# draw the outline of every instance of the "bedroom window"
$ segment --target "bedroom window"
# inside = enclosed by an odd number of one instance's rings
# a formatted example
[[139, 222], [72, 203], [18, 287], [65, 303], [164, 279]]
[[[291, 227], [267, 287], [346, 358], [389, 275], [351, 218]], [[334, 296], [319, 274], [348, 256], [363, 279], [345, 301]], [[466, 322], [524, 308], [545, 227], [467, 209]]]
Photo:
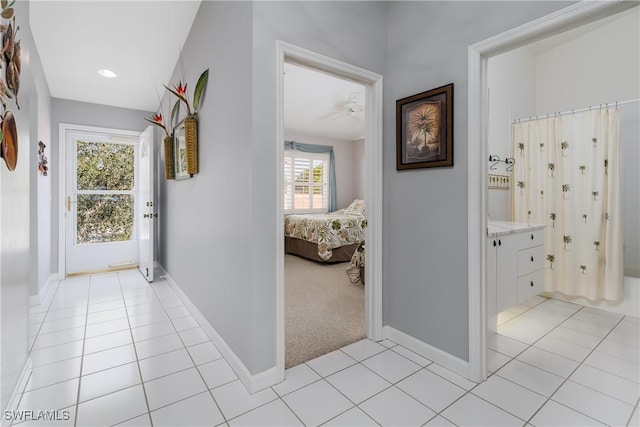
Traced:
[[323, 213], [328, 211], [329, 187], [329, 153], [307, 153], [288, 149], [285, 153], [284, 166], [284, 205], [285, 213]]

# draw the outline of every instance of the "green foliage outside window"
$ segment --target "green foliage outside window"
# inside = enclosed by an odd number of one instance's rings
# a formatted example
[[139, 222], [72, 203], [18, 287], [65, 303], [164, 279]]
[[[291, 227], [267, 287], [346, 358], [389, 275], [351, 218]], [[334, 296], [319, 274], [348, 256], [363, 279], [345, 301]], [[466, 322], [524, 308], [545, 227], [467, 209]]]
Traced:
[[101, 143], [78, 141], [77, 146], [77, 190], [101, 190], [128, 191], [133, 190], [134, 178], [134, 146], [121, 144]]
[[79, 194], [78, 198], [77, 215], [77, 244], [124, 241], [131, 240], [132, 236], [134, 217], [134, 210], [133, 195], [95, 195]]
[[[314, 166], [312, 170], [313, 182], [316, 183], [322, 184], [324, 180], [324, 172], [323, 163]], [[304, 169], [295, 179], [295, 183], [308, 183], [310, 174], [309, 169]], [[295, 186], [295, 194], [308, 194], [309, 192], [308, 187], [304, 186]], [[323, 194], [323, 185], [313, 185], [313, 195], [319, 195]]]
[[[92, 191], [127, 192], [134, 190], [134, 158], [135, 150], [133, 145], [77, 141], [77, 190], [82, 191]], [[104, 193], [100, 194], [77, 194], [77, 244], [122, 241], [130, 240], [133, 234], [134, 214], [134, 199], [131, 194]]]

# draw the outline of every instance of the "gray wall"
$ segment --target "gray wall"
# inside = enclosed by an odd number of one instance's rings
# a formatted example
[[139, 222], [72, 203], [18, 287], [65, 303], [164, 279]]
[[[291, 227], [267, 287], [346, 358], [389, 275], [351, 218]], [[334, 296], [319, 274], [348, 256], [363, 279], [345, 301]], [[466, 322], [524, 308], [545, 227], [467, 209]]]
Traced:
[[159, 257], [160, 263], [244, 362], [248, 367], [258, 349], [254, 349], [252, 339], [254, 327], [252, 294], [256, 286], [251, 280], [251, 249], [252, 239], [251, 208], [252, 140], [251, 81], [252, 5], [248, 2], [202, 2], [182, 52], [186, 76], [181, 76], [180, 65], [176, 69], [170, 83], [175, 84], [180, 80], [188, 82], [191, 94], [198, 76], [206, 69], [210, 69], [209, 80], [199, 117], [199, 174], [192, 179], [180, 181], [161, 181], [160, 222], [162, 241]]
[[[383, 300], [384, 323], [464, 359], [468, 360], [466, 225], [467, 46], [473, 43], [568, 5], [560, 2], [390, 2], [203, 2], [183, 51], [186, 79], [192, 88], [202, 69], [211, 68], [211, 78], [200, 121], [201, 173], [191, 180], [161, 183], [162, 248], [159, 259], [253, 374], [275, 366], [275, 246], [276, 200], [275, 176], [280, 165], [275, 152], [275, 41], [279, 39], [384, 75], [385, 88]], [[51, 111], [49, 152], [52, 205], [51, 270], [57, 270], [58, 181], [58, 126], [60, 122], [143, 131], [145, 112], [56, 99], [50, 101], [39, 65], [28, 26], [28, 3], [18, 2], [15, 7], [22, 33], [24, 57], [20, 112], [16, 111], [20, 144], [19, 170], [10, 173], [0, 165], [0, 268], [1, 372], [0, 402], [4, 408], [27, 355], [29, 275], [32, 259], [38, 259], [37, 287], [47, 274], [46, 248], [36, 256], [30, 229], [46, 232], [47, 224], [34, 224], [33, 202], [46, 207], [47, 185], [33, 184], [37, 140], [48, 137], [48, 115]], [[450, 82], [455, 83], [455, 164], [453, 168], [399, 172], [395, 171], [394, 100]]]
[[624, 275], [632, 277], [640, 277], [640, 171], [638, 167], [640, 163], [640, 101], [619, 107], [620, 117], [620, 149], [622, 161], [622, 169], [621, 173], [622, 183], [622, 193], [624, 217]]
[[[37, 203], [32, 209], [32, 213], [35, 214], [37, 237], [38, 267], [37, 281], [30, 287], [30, 295], [36, 295], [41, 290], [56, 268], [51, 264], [52, 252], [51, 238], [52, 234], [52, 227], [51, 216], [52, 212], [51, 183], [51, 175], [49, 171], [46, 177], [40, 173], [37, 167], [33, 167], [33, 174], [36, 185]], [[32, 147], [33, 151], [32, 164], [38, 166], [39, 160], [37, 141], [42, 141], [46, 146], [45, 152], [48, 162], [47, 166], [51, 169], [50, 161], [52, 148], [51, 139], [51, 99], [46, 81], [42, 75], [37, 90], [37, 97], [35, 101], [37, 105], [37, 140], [34, 137]]]
[[[192, 86], [205, 67], [212, 70], [199, 122], [200, 158], [200, 174], [188, 181], [163, 182], [161, 209], [166, 213], [161, 222], [161, 233], [167, 238], [160, 252], [160, 262], [230, 346], [253, 374], [275, 366], [275, 302], [276, 241], [283, 236], [276, 236], [276, 171], [281, 165], [276, 157], [275, 78], [275, 42], [280, 39], [380, 73], [384, 72], [385, 22], [386, 5], [382, 3], [203, 2], [183, 50], [186, 79]], [[175, 72], [173, 83], [181, 77]]]
[[37, 274], [31, 275], [31, 271], [37, 271], [38, 264], [31, 261], [37, 258], [37, 249], [33, 242], [38, 242], [32, 236], [31, 226], [35, 218], [32, 214], [33, 204], [38, 202], [36, 187], [34, 181], [36, 165], [33, 161], [33, 150], [37, 151], [38, 123], [38, 116], [35, 112], [42, 111], [42, 129], [46, 132], [46, 106], [48, 98], [48, 90], [42, 76], [38, 53], [34, 46], [28, 20], [29, 14], [27, 2], [17, 2], [14, 8], [17, 23], [20, 27], [22, 54], [21, 86], [19, 96], [21, 110], [17, 109], [12, 99], [7, 104], [7, 109], [14, 113], [18, 132], [18, 164], [15, 171], [9, 172], [3, 160], [0, 161], [0, 361], [0, 408], [5, 409], [27, 357], [29, 332], [28, 326], [29, 290], [31, 280], [37, 283]]
[[[275, 278], [276, 254], [273, 250], [277, 240], [283, 238], [275, 234], [276, 204], [276, 172], [280, 165], [274, 146], [276, 139], [275, 95], [276, 67], [275, 42], [280, 40], [381, 74], [385, 72], [386, 15], [387, 3], [367, 2], [255, 2], [254, 6], [253, 31], [253, 151], [253, 170], [261, 172], [253, 175], [253, 203], [257, 208], [253, 210], [252, 219], [254, 230], [252, 281], [258, 285], [258, 292], [254, 293], [254, 308], [259, 314], [256, 318], [256, 348], [272, 348], [269, 367], [275, 365]], [[261, 164], [274, 165], [267, 169], [258, 168]]]
[[[467, 46], [567, 6], [564, 2], [393, 2], [389, 4], [388, 27], [387, 73], [385, 77], [385, 112], [383, 242], [383, 309], [384, 323], [464, 360], [468, 360], [467, 207]], [[395, 110], [392, 101], [449, 83], [454, 83], [454, 166], [449, 168], [395, 171]]]
[[59, 144], [65, 141], [59, 141], [59, 124], [63, 123], [110, 128], [122, 130], [142, 131], [147, 127], [148, 123], [144, 121], [144, 117], [150, 117], [152, 113], [142, 111], [62, 99], [52, 97], [51, 104], [51, 144], [47, 144], [49, 156], [51, 184], [51, 194], [53, 207], [51, 221], [52, 227], [51, 252], [51, 267], [53, 271], [58, 271], [58, 252], [59, 238], [58, 234], [60, 196], [59, 191], [60, 173], [64, 173], [59, 167]]
[[[467, 160], [466, 156], [467, 116], [467, 46], [568, 5], [560, 2], [276, 2], [203, 2], [182, 54], [186, 77], [192, 88], [201, 71], [211, 68], [208, 94], [200, 115], [200, 174], [191, 180], [162, 183], [161, 230], [165, 243], [160, 251], [160, 261], [253, 374], [275, 366], [275, 300], [276, 242], [283, 237], [276, 235], [276, 173], [281, 164], [276, 157], [275, 78], [275, 42], [281, 40], [384, 75], [385, 81], [384, 140], [383, 307], [384, 323], [468, 361], [467, 234]], [[395, 100], [451, 82], [455, 83], [454, 139], [455, 164], [453, 168], [399, 172], [395, 171]], [[176, 69], [171, 83], [182, 78]]]
[[[281, 40], [310, 50], [381, 74], [385, 73], [386, 14], [387, 4], [374, 2], [255, 2], [254, 6], [253, 51], [253, 132], [253, 171], [261, 171], [253, 176], [253, 202], [257, 208], [253, 210], [254, 242], [251, 249], [254, 262], [252, 269], [252, 281], [259, 286], [254, 295], [254, 309], [258, 314], [256, 318], [256, 348], [271, 348], [269, 367], [274, 365], [275, 348], [273, 339], [275, 327], [275, 277], [276, 255], [273, 249], [277, 240], [283, 237], [275, 234], [276, 208], [276, 171], [279, 165], [274, 146], [276, 140], [275, 95], [276, 67], [275, 46], [276, 40]], [[258, 168], [263, 162], [274, 167], [266, 169]]]
[[31, 152], [30, 156], [31, 176], [30, 190], [31, 194], [31, 226], [31, 247], [36, 249], [31, 252], [31, 273], [29, 295], [38, 295], [54, 270], [51, 265], [52, 249], [51, 241], [52, 235], [52, 227], [51, 218], [52, 210], [51, 187], [51, 175], [44, 176], [38, 170], [39, 157], [38, 152], [38, 141], [42, 141], [46, 145], [45, 154], [49, 162], [47, 167], [51, 168], [50, 157], [52, 148], [51, 139], [51, 97], [39, 56], [38, 54], [30, 56], [31, 67], [34, 89], [29, 93], [30, 101], [30, 112]]

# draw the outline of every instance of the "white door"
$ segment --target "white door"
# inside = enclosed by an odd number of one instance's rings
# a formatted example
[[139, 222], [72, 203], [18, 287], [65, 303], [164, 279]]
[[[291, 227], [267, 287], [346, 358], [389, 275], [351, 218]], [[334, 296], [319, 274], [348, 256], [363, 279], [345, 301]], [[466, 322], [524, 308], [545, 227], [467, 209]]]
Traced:
[[65, 232], [65, 267], [67, 275], [106, 271], [136, 266], [138, 262], [138, 245], [137, 236], [139, 203], [136, 192], [137, 178], [137, 157], [139, 133], [123, 131], [120, 133], [94, 130], [85, 127], [80, 130], [67, 129], [65, 140], [66, 163]]
[[148, 126], [140, 136], [138, 166], [139, 164], [139, 178], [138, 183], [140, 208], [138, 233], [139, 251], [139, 270], [150, 283], [154, 280], [154, 250], [155, 224], [157, 220], [157, 215], [155, 206], [154, 189], [155, 161], [154, 138], [154, 134], [152, 126]]

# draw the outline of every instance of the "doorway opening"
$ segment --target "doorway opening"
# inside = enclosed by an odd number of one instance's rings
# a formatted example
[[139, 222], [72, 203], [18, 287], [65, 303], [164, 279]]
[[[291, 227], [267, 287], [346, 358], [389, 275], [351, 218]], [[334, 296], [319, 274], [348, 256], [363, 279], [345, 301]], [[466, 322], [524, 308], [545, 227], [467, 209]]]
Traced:
[[285, 257], [285, 368], [289, 368], [365, 338], [364, 292], [365, 269], [358, 251], [363, 251], [366, 226], [366, 201], [364, 193], [365, 107], [365, 87], [361, 84], [289, 62], [285, 62], [284, 89], [284, 117], [285, 139], [284, 169]]
[[[149, 228], [142, 224], [142, 213], [149, 209], [148, 195], [141, 191], [144, 183], [148, 186], [149, 177], [141, 177], [141, 155], [150, 161], [149, 150], [153, 138], [148, 129], [145, 133], [65, 124], [60, 124], [60, 179], [59, 272], [63, 277], [136, 268], [139, 266], [140, 250], [140, 232]], [[141, 141], [147, 141], [145, 150], [141, 150]], [[142, 195], [147, 198], [141, 200]]]
[[[278, 381], [284, 379], [286, 342], [285, 335], [285, 213], [295, 207], [313, 212], [317, 208], [321, 211], [331, 211], [350, 208], [360, 213], [361, 217], [354, 216], [366, 243], [366, 249], [360, 258], [366, 276], [364, 290], [364, 334], [368, 339], [378, 340], [382, 338], [381, 309], [381, 255], [382, 135], [382, 77], [377, 74], [297, 47], [283, 42], [277, 42], [277, 133], [276, 146], [279, 162], [278, 169], [277, 230], [282, 239], [278, 239], [277, 256], [277, 371]], [[287, 67], [296, 67], [322, 73], [324, 77], [331, 76], [356, 85], [362, 91], [350, 90], [335, 101], [334, 110], [325, 112], [325, 119], [356, 121], [361, 117], [364, 121], [364, 129], [362, 138], [363, 158], [361, 163], [364, 180], [360, 194], [363, 198], [343, 194], [343, 200], [332, 202], [328, 189], [324, 185], [324, 180], [334, 181], [329, 170], [330, 162], [322, 158], [322, 153], [307, 153], [325, 150], [298, 146], [299, 141], [287, 141], [290, 146], [303, 154], [293, 155], [284, 147], [289, 135], [299, 139], [299, 135], [285, 132], [285, 111], [284, 92]], [[345, 286], [354, 286], [347, 275], [348, 262], [327, 266], [292, 255], [294, 261], [311, 262], [314, 268], [337, 268], [337, 277], [346, 280]], [[335, 253], [336, 257], [343, 256], [350, 261], [363, 239], [354, 237], [348, 255]], [[331, 260], [333, 249], [326, 251], [326, 246], [319, 247], [316, 242], [316, 257]], [[345, 228], [341, 225], [337, 229], [344, 237], [348, 235], [355, 236], [357, 231]], [[299, 179], [307, 176], [306, 185], [296, 181], [296, 175]], [[308, 164], [307, 175], [301, 170], [305, 160]], [[300, 251], [290, 246], [290, 240], [287, 244], [287, 251], [293, 252]], [[358, 268], [350, 270], [354, 277], [361, 273]], [[291, 174], [286, 173], [286, 164], [291, 166]], [[351, 145], [348, 150], [352, 153], [358, 149]], [[296, 165], [300, 167], [299, 173], [294, 172]], [[320, 145], [316, 139], [308, 142]], [[285, 200], [290, 202], [285, 211]]]
[[[633, 5], [617, 3], [579, 3], [469, 47], [469, 118], [468, 211], [469, 249], [468, 257], [469, 281], [469, 329], [470, 367], [469, 378], [475, 381], [481, 381], [487, 378], [487, 323], [492, 314], [490, 310], [497, 308], [490, 300], [496, 297], [488, 285], [488, 275], [493, 272], [487, 265], [489, 250], [487, 246], [488, 208], [489, 166], [495, 164], [486, 162], [490, 155], [488, 147], [490, 123], [489, 110], [488, 64], [489, 59], [532, 43], [567, 31], [629, 9]], [[531, 260], [540, 258], [534, 255]], [[535, 233], [530, 233], [533, 240]], [[481, 286], [477, 287], [479, 281]]]

